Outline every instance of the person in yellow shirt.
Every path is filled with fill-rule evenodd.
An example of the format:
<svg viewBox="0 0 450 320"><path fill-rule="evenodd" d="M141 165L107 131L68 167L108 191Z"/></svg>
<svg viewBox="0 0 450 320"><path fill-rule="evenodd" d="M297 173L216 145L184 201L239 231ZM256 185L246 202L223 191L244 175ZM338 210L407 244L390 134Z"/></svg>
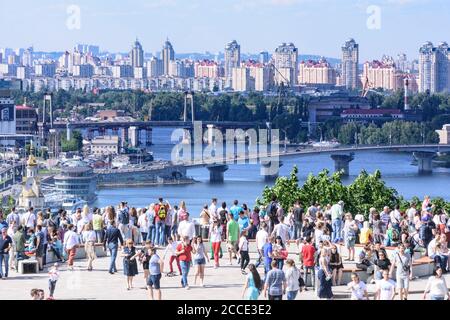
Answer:
<svg viewBox="0 0 450 320"><path fill-rule="evenodd" d="M93 231L95 231L96 237L96 241L97 243L101 243L103 242L104 228L103 218L101 214L100 209L96 209L94 213L93 220Z"/></svg>
<svg viewBox="0 0 450 320"><path fill-rule="evenodd" d="M366 244L371 243L373 238L373 233L371 228L370 230L370 226L368 221L366 221L363 223L363 227L360 231L360 244Z"/></svg>

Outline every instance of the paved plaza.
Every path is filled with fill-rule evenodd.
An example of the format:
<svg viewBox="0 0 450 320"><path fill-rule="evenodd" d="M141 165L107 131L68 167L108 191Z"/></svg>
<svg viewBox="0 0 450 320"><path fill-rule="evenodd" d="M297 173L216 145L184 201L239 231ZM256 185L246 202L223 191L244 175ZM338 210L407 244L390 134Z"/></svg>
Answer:
<svg viewBox="0 0 450 320"><path fill-rule="evenodd" d="M84 300L112 300L116 299L125 300L145 300L147 297L141 264L139 268L139 274L135 277L133 290L126 290L126 278L123 274L122 258L117 259L118 273L112 275L107 272L110 258L104 257L94 261L94 268L92 272L87 271L87 261L83 259L75 260L75 267L74 271L67 270L67 264L61 264L60 269L60 276L55 293L55 299ZM242 299L242 292L245 276L241 274L240 269L235 260L232 266L228 266L228 259L221 259L221 267L217 269L213 268L212 264L208 264L205 271L205 288L193 284L195 271L192 267L189 278L190 290L180 288L180 276L172 277L163 276L161 280L163 299L188 300L224 299L229 300ZM8 280L0 280L0 300L12 300L30 299L30 289L35 288L43 288L48 296L48 277L46 271L39 274L24 275L11 271ZM410 300L420 300L428 278L423 278L412 281L410 287ZM345 286L333 287L334 299L349 299L350 295ZM296 300L317 300L314 290L309 290L298 295ZM373 300L375 285L368 285L369 294ZM166 259L164 270L168 271L168 259ZM450 275L445 275L448 284L450 282ZM263 268L259 267L259 273L263 275ZM255 259L256 255L251 255L252 263ZM264 299L262 294L259 299Z"/></svg>

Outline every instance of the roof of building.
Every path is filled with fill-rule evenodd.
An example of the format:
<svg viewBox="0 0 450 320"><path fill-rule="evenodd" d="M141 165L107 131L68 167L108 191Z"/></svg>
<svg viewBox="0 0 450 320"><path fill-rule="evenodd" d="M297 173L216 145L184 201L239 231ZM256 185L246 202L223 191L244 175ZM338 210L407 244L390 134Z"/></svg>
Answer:
<svg viewBox="0 0 450 320"><path fill-rule="evenodd" d="M387 114L402 114L401 110L397 109L351 109L347 109L343 111L342 114L356 114L369 115L373 115L382 114L380 115Z"/></svg>
<svg viewBox="0 0 450 320"><path fill-rule="evenodd" d="M15 106L16 110L36 110L33 107L25 105L17 105Z"/></svg>

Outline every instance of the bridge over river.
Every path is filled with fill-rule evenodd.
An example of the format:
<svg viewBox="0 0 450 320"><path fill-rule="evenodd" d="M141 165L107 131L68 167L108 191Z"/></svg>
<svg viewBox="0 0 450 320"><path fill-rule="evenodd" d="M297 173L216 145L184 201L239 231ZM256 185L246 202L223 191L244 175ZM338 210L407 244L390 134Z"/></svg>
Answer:
<svg viewBox="0 0 450 320"><path fill-rule="evenodd" d="M336 171L343 171L344 175L348 175L350 163L358 153L371 152L411 152L418 161L418 170L419 174L431 174L433 169L432 161L438 154L450 152L450 145L436 144L423 144L419 145L398 145L354 146L348 146L336 148L312 148L308 149L267 152L258 152L258 150L251 150L243 154L239 154L229 157L201 157L190 159L181 159L173 162L179 165L183 165L187 169L205 167L210 171L210 182L224 182L224 172L228 170L228 165L237 164L244 164L248 163L261 165L261 174L268 180L272 180L278 176L279 167L282 165L282 159L307 157L322 154L329 154L334 161Z"/></svg>

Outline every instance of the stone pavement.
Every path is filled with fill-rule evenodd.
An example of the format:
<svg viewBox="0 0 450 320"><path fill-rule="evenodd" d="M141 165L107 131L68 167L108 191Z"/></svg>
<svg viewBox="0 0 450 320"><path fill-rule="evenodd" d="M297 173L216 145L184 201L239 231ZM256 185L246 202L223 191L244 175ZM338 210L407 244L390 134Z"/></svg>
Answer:
<svg viewBox="0 0 450 320"><path fill-rule="evenodd" d="M75 260L75 271L69 271L66 264L60 265L60 278L57 284L55 294L55 299L84 300L112 300L116 299L125 300L143 300L148 299L141 266L139 266L139 274L135 277L133 290L126 290L126 278L123 274L122 258L118 257L117 262L118 273L112 275L108 273L109 257L103 257L94 261L94 270L90 272L86 270L87 264L86 259ZM205 272L205 288L193 284L194 280L195 269L191 268L189 277L190 291L180 287L180 276L172 277L163 276L161 280L163 299L202 300L208 299L213 300L219 299L230 300L242 299L242 294L245 276L241 274L240 269L235 260L232 266L228 266L228 259L221 259L221 267L217 269L213 268L212 264L207 264ZM32 288L44 289L48 296L48 277L46 271L39 274L24 275L18 274L14 271L10 271L10 277L5 280L0 280L0 300L13 300L30 299L29 293ZM421 300L427 279L419 279L411 282L410 291L410 300ZM348 300L351 296L344 286L332 287L336 299ZM317 299L313 290L309 290L298 295L296 300L313 300ZM368 285L369 293L372 296L376 285ZM450 284L450 276L446 275L447 284ZM164 267L168 272L168 258ZM264 270L260 266L259 271L262 276ZM256 255L251 255L252 263L255 259ZM173 262L175 270L177 265ZM161 256L163 251L159 250ZM261 294L260 299L264 299Z"/></svg>

